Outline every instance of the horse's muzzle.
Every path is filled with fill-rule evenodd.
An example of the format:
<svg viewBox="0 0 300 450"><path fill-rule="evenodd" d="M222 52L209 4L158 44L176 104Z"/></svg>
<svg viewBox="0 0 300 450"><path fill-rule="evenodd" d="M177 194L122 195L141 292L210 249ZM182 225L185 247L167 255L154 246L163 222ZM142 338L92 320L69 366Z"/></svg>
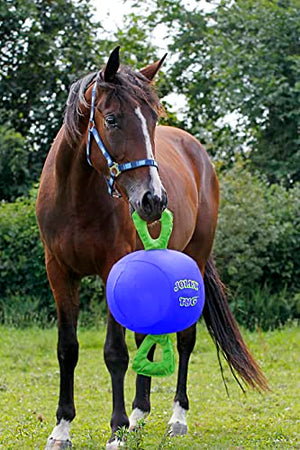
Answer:
<svg viewBox="0 0 300 450"><path fill-rule="evenodd" d="M145 192L140 202L137 204L135 208L139 215L143 219L149 223L153 222L161 218L162 213L166 208L168 203L166 191L163 188L160 196L149 191Z"/></svg>

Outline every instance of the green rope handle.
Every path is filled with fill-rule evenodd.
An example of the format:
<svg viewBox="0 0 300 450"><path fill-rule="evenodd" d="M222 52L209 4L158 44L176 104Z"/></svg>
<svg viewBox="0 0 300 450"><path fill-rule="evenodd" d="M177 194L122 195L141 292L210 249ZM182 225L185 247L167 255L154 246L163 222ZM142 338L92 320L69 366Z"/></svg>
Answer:
<svg viewBox="0 0 300 450"><path fill-rule="evenodd" d="M137 373L146 376L170 376L175 370L175 357L172 342L169 335L147 335L140 346L133 360L132 367ZM133 213L132 218L137 231L144 246L145 250L162 249L166 249L173 229L173 213L167 209L163 211L161 219L161 231L160 236L156 239L152 238L148 230L147 223L139 217L136 211ZM161 361L157 362L150 361L147 357L151 347L156 344L162 345L163 357Z"/></svg>
<svg viewBox="0 0 300 450"><path fill-rule="evenodd" d="M140 346L137 352L132 364L132 368L139 374L146 376L168 376L172 374L175 370L175 359L172 342L169 335L147 335ZM151 348L154 344L160 344L162 348L163 354L163 359L158 362L152 362L148 360L147 356Z"/></svg>
<svg viewBox="0 0 300 450"><path fill-rule="evenodd" d="M144 246L145 250L160 249L166 249L172 232L173 226L173 213L167 209L163 211L161 219L161 231L160 235L157 239L153 239L150 234L148 230L147 223L142 219L140 217L136 211L133 213L132 218L138 233Z"/></svg>

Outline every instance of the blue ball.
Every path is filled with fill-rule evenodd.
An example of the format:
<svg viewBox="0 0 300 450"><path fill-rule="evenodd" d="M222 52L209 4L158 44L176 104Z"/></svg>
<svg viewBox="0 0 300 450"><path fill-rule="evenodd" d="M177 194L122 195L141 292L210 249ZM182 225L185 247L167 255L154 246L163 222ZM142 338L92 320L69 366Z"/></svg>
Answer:
<svg viewBox="0 0 300 450"><path fill-rule="evenodd" d="M112 267L107 281L106 292L108 306L116 321L125 327L133 331L145 334L161 334L177 332L187 328L198 320L202 312L204 304L204 288L202 276L196 263L192 258L178 251L162 249L160 250L144 250L131 253L122 258Z"/></svg>

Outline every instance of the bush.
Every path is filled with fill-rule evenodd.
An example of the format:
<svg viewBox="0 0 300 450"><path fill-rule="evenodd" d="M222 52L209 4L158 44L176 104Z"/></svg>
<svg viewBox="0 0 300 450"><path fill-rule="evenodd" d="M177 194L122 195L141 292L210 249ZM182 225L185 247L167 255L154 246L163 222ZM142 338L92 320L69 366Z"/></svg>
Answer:
<svg viewBox="0 0 300 450"><path fill-rule="evenodd" d="M279 292L285 288L299 293L300 285L300 261L298 252L300 248L300 184L296 185L293 189L288 190L282 186L278 185L269 186L267 182L252 174L247 168L246 164L239 162L220 178L221 191L221 204L214 251L216 256L219 270L225 283L235 290L250 291L256 285L261 287L266 284L272 292Z"/></svg>
<svg viewBox="0 0 300 450"><path fill-rule="evenodd" d="M14 203L2 203L0 207L0 273L1 271L0 285L1 301L9 301L15 297L31 297L39 298L41 306L50 307L51 293L49 288L44 265L44 253L42 244L40 240L35 215L35 197L33 193L30 198L20 198Z"/></svg>
<svg viewBox="0 0 300 450"><path fill-rule="evenodd" d="M232 295L231 302L231 307L238 322L241 323L249 329L254 330L258 327L264 330L274 329L283 325L300 317L300 295L298 294L290 295L286 289L274 294L267 286L262 287L256 286L251 290L242 294L237 291Z"/></svg>
<svg viewBox="0 0 300 450"><path fill-rule="evenodd" d="M233 309L238 319L247 326L251 328L256 324L266 328L271 328L299 316L299 310L297 306L300 287L300 261L299 257L300 241L300 185L295 185L293 189L288 190L284 187L279 185L268 186L268 183L249 171L246 163L239 161L236 165L220 177L221 193L221 204L214 251L217 265L221 278L231 291Z"/></svg>
<svg viewBox="0 0 300 450"><path fill-rule="evenodd" d="M16 199L16 197L28 192L30 188L30 180L28 166L30 152L26 146L26 141L24 137L13 129L1 124L0 129L0 199L12 201Z"/></svg>

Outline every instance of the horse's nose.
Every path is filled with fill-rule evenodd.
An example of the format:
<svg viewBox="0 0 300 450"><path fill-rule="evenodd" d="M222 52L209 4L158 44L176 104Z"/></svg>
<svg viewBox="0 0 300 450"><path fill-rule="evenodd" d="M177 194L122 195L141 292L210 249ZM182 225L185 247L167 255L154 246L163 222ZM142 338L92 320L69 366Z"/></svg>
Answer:
<svg viewBox="0 0 300 450"><path fill-rule="evenodd" d="M144 195L141 202L141 208L143 212L143 215L147 221L151 222L160 219L161 215L163 211L167 206L168 201L167 200L167 195L165 190L163 188L161 196L154 194L150 191L147 191Z"/></svg>

